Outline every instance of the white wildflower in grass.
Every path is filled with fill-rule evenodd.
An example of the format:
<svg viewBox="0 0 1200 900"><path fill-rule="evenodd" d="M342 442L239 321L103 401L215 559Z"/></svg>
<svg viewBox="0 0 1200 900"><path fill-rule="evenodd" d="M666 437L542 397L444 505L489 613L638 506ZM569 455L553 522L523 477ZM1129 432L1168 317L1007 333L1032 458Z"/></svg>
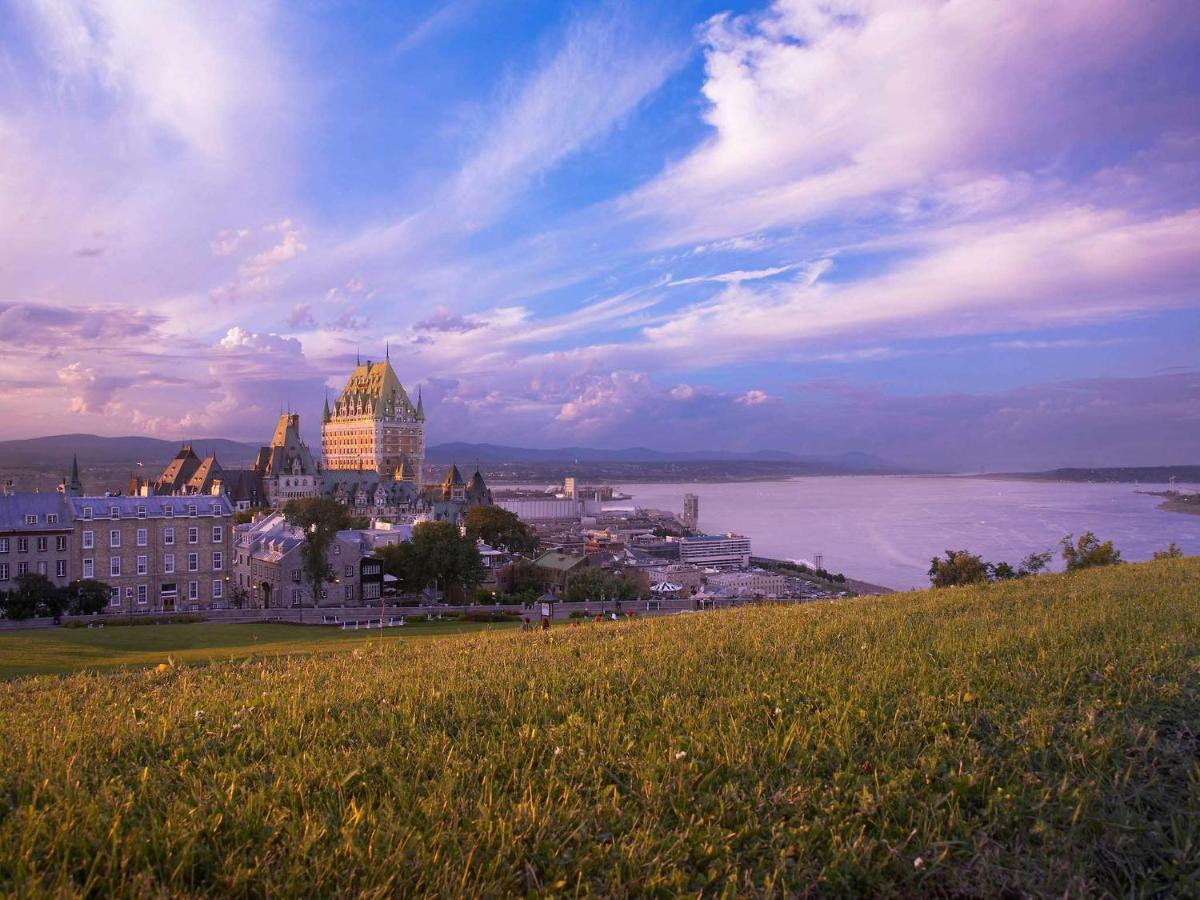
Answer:
<svg viewBox="0 0 1200 900"><path fill-rule="evenodd" d="M681 760L687 757L686 751L681 750L676 752L674 756L676 760Z"/></svg>
<svg viewBox="0 0 1200 900"><path fill-rule="evenodd" d="M562 752L562 748L556 746L554 749L554 756L560 756Z"/></svg>
<svg viewBox="0 0 1200 900"><path fill-rule="evenodd" d="M920 870L924 869L926 864L924 859L921 857L917 857L914 861L914 867L916 870Z"/></svg>
<svg viewBox="0 0 1200 900"><path fill-rule="evenodd" d="M194 720L203 720L205 714L203 709L196 709L194 712Z"/></svg>

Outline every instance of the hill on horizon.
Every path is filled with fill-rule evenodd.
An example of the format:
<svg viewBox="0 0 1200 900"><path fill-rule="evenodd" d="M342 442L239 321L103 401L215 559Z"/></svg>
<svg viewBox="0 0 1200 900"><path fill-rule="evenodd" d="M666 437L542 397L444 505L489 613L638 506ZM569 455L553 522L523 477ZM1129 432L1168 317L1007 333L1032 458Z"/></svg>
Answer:
<svg viewBox="0 0 1200 900"><path fill-rule="evenodd" d="M838 472L901 472L902 468L871 454L852 452L828 457L806 457L786 451L768 449L753 451L662 451L644 447L609 449L582 447L528 448L485 443L448 442L427 446L426 461L433 464L469 464L477 459L482 463L597 463L754 462L805 465ZM176 454L183 444L190 443L199 456L215 451L219 461L232 467L253 461L260 444L209 437L178 441L141 436L110 437L81 433L75 433L4 441L0 441L0 466L61 469L70 465L72 456L77 455L81 466L131 465L142 461L147 467L165 463Z"/></svg>

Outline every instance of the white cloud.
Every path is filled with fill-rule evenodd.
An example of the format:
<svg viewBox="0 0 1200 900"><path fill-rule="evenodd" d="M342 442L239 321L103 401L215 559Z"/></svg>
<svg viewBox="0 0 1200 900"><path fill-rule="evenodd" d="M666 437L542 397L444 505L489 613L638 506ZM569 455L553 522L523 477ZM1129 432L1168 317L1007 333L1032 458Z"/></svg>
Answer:
<svg viewBox="0 0 1200 900"><path fill-rule="evenodd" d="M903 192L943 190L989 177L993 170L1044 166L1047 156L1079 139L1120 132L1124 112L1101 73L1147 50L1145 36L1188 15L1186 4L1130 4L1116 0L1046 4L1032 0L939 2L935 0L840 0L819 4L803 0L779 0L762 14L714 17L706 27L705 117L714 134L627 201L631 212L665 220L664 244L722 239L850 211L877 212L877 203L898 213L913 202Z"/></svg>
<svg viewBox="0 0 1200 900"><path fill-rule="evenodd" d="M285 337L272 333L262 334L248 331L238 326L230 327L217 345L223 350L234 352L244 351L293 355L300 355L302 351L299 339Z"/></svg>

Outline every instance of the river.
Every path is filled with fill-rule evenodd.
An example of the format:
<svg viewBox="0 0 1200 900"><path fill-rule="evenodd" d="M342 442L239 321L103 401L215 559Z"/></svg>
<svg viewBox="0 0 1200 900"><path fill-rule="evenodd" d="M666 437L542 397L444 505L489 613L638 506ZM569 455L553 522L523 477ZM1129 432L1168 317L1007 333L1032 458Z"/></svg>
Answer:
<svg viewBox="0 0 1200 900"><path fill-rule="evenodd" d="M1112 540L1127 561L1145 560L1174 540L1186 554L1200 554L1200 516L1157 510L1161 498L1137 493L1135 485L1011 481L968 477L928 476L814 476L771 482L625 484L622 489L634 499L604 504L609 508L634 506L681 511L685 492L700 497L700 529L710 532L736 532L750 536L755 555L810 561L820 552L826 569L869 582L895 588L926 586L930 558L948 549L966 549L992 561L1008 561L1015 566L1028 552L1055 548L1063 535L1091 530L1102 540ZM1163 490L1164 486L1144 486L1141 490Z"/></svg>

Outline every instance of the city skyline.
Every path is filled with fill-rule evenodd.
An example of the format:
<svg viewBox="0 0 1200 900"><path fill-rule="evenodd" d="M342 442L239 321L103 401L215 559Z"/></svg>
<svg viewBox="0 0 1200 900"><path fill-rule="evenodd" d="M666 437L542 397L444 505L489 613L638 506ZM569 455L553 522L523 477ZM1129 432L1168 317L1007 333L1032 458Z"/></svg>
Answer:
<svg viewBox="0 0 1200 900"><path fill-rule="evenodd" d="M400 382L425 403L430 444L456 440L515 445L787 450L813 456L860 450L911 466L1003 469L1189 462L1200 450L1198 89L1200 20L1185 3L838 3L504 4L452 0L372 13L335 5L181 3L159 10L116 0L13 5L0 35L6 77L0 84L0 239L0 366L5 439L68 432L261 440L284 405L297 410L313 445L327 391L335 397L357 358L381 360L386 345Z"/></svg>

